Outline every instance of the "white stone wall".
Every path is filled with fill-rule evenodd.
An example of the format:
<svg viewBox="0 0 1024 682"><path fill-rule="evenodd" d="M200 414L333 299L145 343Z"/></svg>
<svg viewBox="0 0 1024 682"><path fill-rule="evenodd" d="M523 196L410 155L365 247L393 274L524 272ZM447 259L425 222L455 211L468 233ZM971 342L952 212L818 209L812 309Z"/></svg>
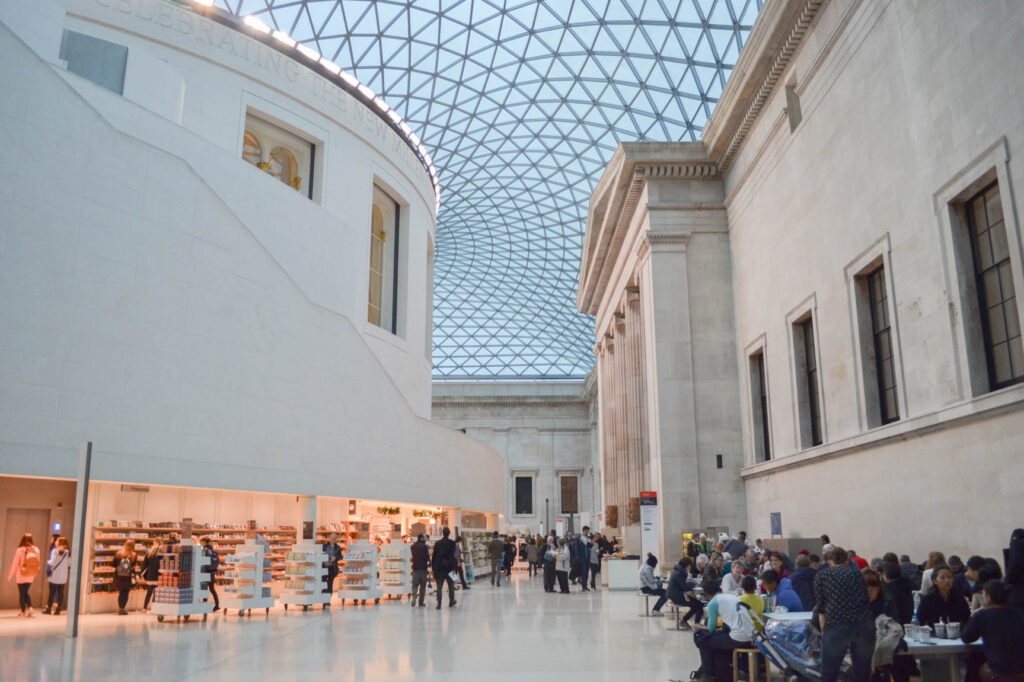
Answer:
<svg viewBox="0 0 1024 682"><path fill-rule="evenodd" d="M409 295L405 339L388 338L366 322L370 200L374 181L383 182L407 204L408 291L427 289L427 246L433 232L433 199L428 179L396 134L376 124L359 104L301 66L234 33L227 44L223 27L210 27L172 4L143 0L127 3L69 2L76 18L49 2L0 4L0 149L0 378L0 473L74 478L80 443L95 442L95 479L403 501L494 512L503 505L502 460L488 447L429 421L429 320L422 295ZM309 200L239 158L245 108L255 101L279 119L307 131L323 148L319 201ZM133 101L62 70L56 61L63 26L129 45L128 74L152 68L152 81L136 78ZM157 93L170 69L184 87L181 122Z"/></svg>
<svg viewBox="0 0 1024 682"><path fill-rule="evenodd" d="M591 526L597 530L597 516L601 511L597 425L594 388L590 377L587 382L436 382L433 391L433 418L435 422L454 429L465 429L466 434L496 450L504 460L505 502L501 527L539 532L542 522L548 530L555 520L569 518L560 513L560 475L578 475L578 510L586 515ZM533 514L520 515L515 514L515 475L533 476ZM575 515L575 532L581 528L581 515ZM549 501L547 522L545 518L545 500Z"/></svg>
<svg viewBox="0 0 1024 682"><path fill-rule="evenodd" d="M972 396L962 314L951 263L948 200L989 170L998 171L1013 256L1018 307L1024 320L1021 238L1017 221L1024 153L1024 73L1020 69L1024 4L957 1L907 3L884 0L834 0L826 3L779 83L794 84L801 100L802 122L790 133L781 85L764 107L726 177L747 469L745 475L752 535L768 534L770 512L782 511L785 535L816 536L823 532L866 557L889 550L908 551L917 559L931 549L997 556L1011 529L1020 525L1020 485L1024 480L1019 441L1024 432L1024 390L1017 386L983 396ZM894 349L900 364L901 422L871 430L866 417L848 268L874 249L888 259L895 328ZM816 313L825 444L803 452L799 444L793 361L787 316L809 298ZM742 350L764 337L774 462L754 465L747 358Z"/></svg>

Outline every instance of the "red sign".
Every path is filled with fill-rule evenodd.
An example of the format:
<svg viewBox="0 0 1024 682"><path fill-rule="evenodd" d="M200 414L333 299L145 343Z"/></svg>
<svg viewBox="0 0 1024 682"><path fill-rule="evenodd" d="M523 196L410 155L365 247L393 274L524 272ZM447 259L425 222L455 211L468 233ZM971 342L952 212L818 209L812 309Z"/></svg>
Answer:
<svg viewBox="0 0 1024 682"><path fill-rule="evenodd" d="M640 504L644 506L653 505L657 505L657 491L641 491L639 494L640 500Z"/></svg>

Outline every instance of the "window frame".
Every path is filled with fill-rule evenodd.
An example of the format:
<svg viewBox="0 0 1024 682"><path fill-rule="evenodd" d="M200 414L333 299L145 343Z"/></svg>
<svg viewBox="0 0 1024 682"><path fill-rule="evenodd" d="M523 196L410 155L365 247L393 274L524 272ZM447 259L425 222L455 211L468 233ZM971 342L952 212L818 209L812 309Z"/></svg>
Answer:
<svg viewBox="0 0 1024 682"><path fill-rule="evenodd" d="M405 289L407 278L402 266L404 251L407 247L403 238L407 220L408 206L392 188L374 177L371 187L369 225L369 251L367 263L368 288L367 293L367 325L393 337L405 338L405 312L404 306L407 302ZM382 247L385 251L382 255L381 290L381 316L385 316L384 295L389 294L390 314L386 324L375 323L370 317L371 299L373 281L374 213L377 209L377 191L394 204L394 218L391 228L394 239L390 252L387 251L386 240L382 241ZM381 216L386 223L387 216Z"/></svg>
<svg viewBox="0 0 1024 682"><path fill-rule="evenodd" d="M855 371L859 425L861 430L868 430L906 419L909 413L907 398L898 310L896 304L890 236L887 231L847 265L845 271L849 297L849 312L854 354L854 365L859 371ZM893 379L895 386L895 405L897 418L889 421L883 418L882 397L879 391L880 381L877 364L878 354L873 335L873 314L867 276L882 268L886 297L885 309L888 317Z"/></svg>
<svg viewBox="0 0 1024 682"><path fill-rule="evenodd" d="M892 340L892 321L888 311L889 297L885 280L886 272L883 264L879 264L876 268L864 276L868 291L868 299L871 324L871 335L874 352L874 360L879 406L879 419L882 425L892 423L900 419L898 395L898 384L896 377L893 345ZM888 360L891 385L885 380L885 361ZM879 319L879 308L883 309L885 316L884 325ZM891 405L887 396L892 392ZM883 350L887 350L888 358L884 357ZM875 295L881 290L880 299ZM889 411L894 411L895 415L891 416ZM883 343L888 347L883 349Z"/></svg>
<svg viewBox="0 0 1024 682"><path fill-rule="evenodd" d="M957 399L964 400L980 397L999 389L993 389L989 379L973 272L966 216L965 201L995 180L999 183L1007 242L1011 255L1010 268L1015 291L1024 291L1024 267L1021 235L1009 167L1010 154L1007 138L1001 135L952 176L933 193L933 202L942 250L950 329L953 340ZM1019 319L1024 321L1024 304L1018 294L1016 304Z"/></svg>
<svg viewBox="0 0 1024 682"><path fill-rule="evenodd" d="M793 398L794 443L797 450L805 450L828 442L827 420L824 397L824 384L821 371L820 337L815 293L811 295L785 315L789 337L789 354L791 365L791 386ZM812 388L808 382L806 358L808 350L812 351L815 371L815 384L812 391L815 401L813 413L811 407ZM812 332L812 343L809 349L803 331L809 328ZM817 434L813 427L817 424Z"/></svg>
<svg viewBox="0 0 1024 682"><path fill-rule="evenodd" d="M581 475L577 472L558 472L559 486L558 485L559 496L559 515L567 515L571 514L576 515L580 515L580 481ZM565 488L565 481L571 478L574 482L575 510L571 511L566 511Z"/></svg>
<svg viewBox="0 0 1024 682"><path fill-rule="evenodd" d="M1017 306L1019 295L1018 290L1014 285L1012 274L1012 253L1009 248L1009 236L1004 234L1007 244L1007 257L998 262L994 262L987 267L983 266L979 253L979 237L972 207L974 202L981 201L987 203L984 196L994 189L999 191L999 200L1003 218L1001 228L1006 231L1006 213L1002 198L1003 193L997 178L964 201L964 211L971 250L971 258L974 269L974 285L978 300L978 312L981 325L990 391L1000 390L1024 382L1024 372L1007 380L1000 380L997 376L995 349L998 344L993 341L991 312L993 307L988 305L988 292L985 280L988 273L995 272L1000 282L1000 295L1002 295L1002 278L998 276L1004 263L1011 274L1009 285L1013 290L1013 295L999 300L1000 314L1008 308L1016 314L1017 338L1021 337L1020 313ZM991 233L993 224L987 223L984 232ZM1012 303L1006 303L1012 299Z"/></svg>
<svg viewBox="0 0 1024 682"><path fill-rule="evenodd" d="M513 516L520 517L532 517L536 515L535 508L536 477L533 473L523 472L512 472L513 484L512 499L513 507ZM529 496L529 510L525 512L519 511L519 492L518 485L520 479L528 480L530 485Z"/></svg>
<svg viewBox="0 0 1024 682"><path fill-rule="evenodd" d="M743 350L747 366L746 378L747 398L746 403L748 411L747 422L750 434L748 463L755 464L771 461L775 452L773 437L774 433L771 415L771 398L769 388L769 372L767 360L767 352L766 335L763 333ZM755 368L753 364L756 357L760 357L760 371L755 382Z"/></svg>

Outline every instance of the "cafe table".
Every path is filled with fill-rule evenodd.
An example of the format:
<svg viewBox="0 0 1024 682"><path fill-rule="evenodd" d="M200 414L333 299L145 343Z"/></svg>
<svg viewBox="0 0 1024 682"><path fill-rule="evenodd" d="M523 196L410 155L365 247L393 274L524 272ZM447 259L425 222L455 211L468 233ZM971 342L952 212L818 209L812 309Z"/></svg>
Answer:
<svg viewBox="0 0 1024 682"><path fill-rule="evenodd" d="M965 654L981 650L981 641L968 644L959 639L940 639L930 636L927 642L907 641L908 652L898 652L898 655L908 655L917 659L922 675L922 682L958 682L960 678L960 658Z"/></svg>

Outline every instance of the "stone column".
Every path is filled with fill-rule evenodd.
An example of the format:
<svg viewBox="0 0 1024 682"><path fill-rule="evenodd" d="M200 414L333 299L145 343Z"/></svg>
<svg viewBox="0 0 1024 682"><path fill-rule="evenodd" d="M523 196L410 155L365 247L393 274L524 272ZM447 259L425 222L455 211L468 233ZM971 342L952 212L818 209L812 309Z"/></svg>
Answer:
<svg viewBox="0 0 1024 682"><path fill-rule="evenodd" d="M630 357L630 394L629 407L630 411L631 463L633 478L633 485L636 491L649 489L649 480L645 475L649 454L645 430L646 426L646 403L644 374L642 321L639 290L635 288L627 289L626 306L626 326Z"/></svg>
<svg viewBox="0 0 1024 682"><path fill-rule="evenodd" d="M602 435L602 451L604 468L605 494L607 503L618 507L620 503L618 496L616 480L617 471L615 457L615 432L616 422L614 398L615 389L614 372L614 354L615 346L613 337L606 334L603 339L600 371L601 385L599 398L601 409ZM621 526L621 507L619 513Z"/></svg>
<svg viewBox="0 0 1024 682"><path fill-rule="evenodd" d="M615 337L617 341L615 359L616 371L615 375L616 379L615 396L617 431L615 455L617 467L619 497L628 510L630 494L628 482L629 474L628 451L628 405L626 399L628 393L626 377L626 362L628 355L628 345L626 341L624 329L625 319L623 315L616 313L613 322Z"/></svg>

